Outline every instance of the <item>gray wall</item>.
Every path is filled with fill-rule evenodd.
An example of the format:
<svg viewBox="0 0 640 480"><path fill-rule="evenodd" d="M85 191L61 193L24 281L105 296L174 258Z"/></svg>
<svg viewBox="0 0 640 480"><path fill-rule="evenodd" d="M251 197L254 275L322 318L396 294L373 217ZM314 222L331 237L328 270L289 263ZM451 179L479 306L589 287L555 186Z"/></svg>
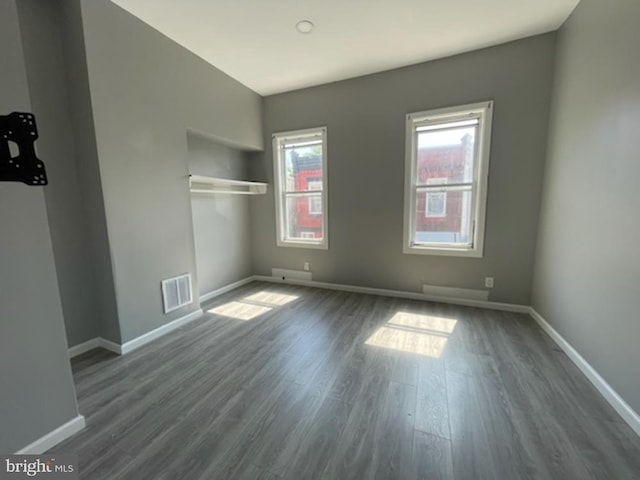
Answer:
<svg viewBox="0 0 640 480"><path fill-rule="evenodd" d="M80 0L57 0L56 4L60 11L60 15L68 98L72 126L75 137L76 168L82 194L83 206L90 236L91 262L93 269L96 304L93 312L99 324L97 335L120 344L121 338L116 299L115 286L100 173L98 161L86 59Z"/></svg>
<svg viewBox="0 0 640 480"><path fill-rule="evenodd" d="M636 411L640 412L640 365L638 300L640 296L640 217L637 210L640 204L638 140L640 129L640 64L638 53L638 26L640 22L640 3L636 0L582 0L569 20L560 30L543 200L541 212L532 305L573 346Z"/></svg>
<svg viewBox="0 0 640 480"><path fill-rule="evenodd" d="M107 0L82 0L82 15L92 107L122 341L128 341L198 308L197 303L166 315L162 311L160 280L187 272L195 273L196 267L190 195L188 189L188 159L186 131L189 127L248 149L262 148L260 108L261 97L170 40ZM195 281L193 295L197 297L198 287Z"/></svg>
<svg viewBox="0 0 640 480"><path fill-rule="evenodd" d="M64 332L64 326L44 197L43 188L3 182L0 186L0 383L2 390L0 397L0 452L9 453L16 451L77 416L77 409ZM0 6L0 116L15 111L30 111L31 107L15 0L3 0ZM57 153L44 144L37 147L40 155L47 165L50 152L53 158ZM37 123L41 134L54 127L44 118Z"/></svg>
<svg viewBox="0 0 640 480"><path fill-rule="evenodd" d="M249 197L242 195L226 195L191 195L196 261L200 296L252 275L250 232ZM189 133L187 139L190 173L200 175L241 180L248 180L248 153L224 145L202 136Z"/></svg>
<svg viewBox="0 0 640 480"><path fill-rule="evenodd" d="M47 151L47 167L50 185L44 190L68 341L69 345L75 345L96 337L99 331L92 262L87 260L91 255L89 234L76 166L75 137L70 115L63 50L60 13L57 1L24 0L17 3L20 22L32 109L40 123L46 124L48 128L42 130L38 144L39 148Z"/></svg>
<svg viewBox="0 0 640 480"><path fill-rule="evenodd" d="M303 261L310 261L314 280L419 292L423 283L470 288L483 288L485 276L495 276L495 286L489 300L529 304L534 250L544 161L555 43L555 34L548 34L479 51L396 70L268 97L264 101L265 144L269 146L271 133L327 125L328 133L329 251L276 247L273 190L263 197L252 199L253 258L255 274L270 275L272 266L302 270ZM406 113L487 100L495 100L484 259L475 259L402 254L405 117ZM254 175L273 184L272 153L267 147L263 160L255 166Z"/></svg>

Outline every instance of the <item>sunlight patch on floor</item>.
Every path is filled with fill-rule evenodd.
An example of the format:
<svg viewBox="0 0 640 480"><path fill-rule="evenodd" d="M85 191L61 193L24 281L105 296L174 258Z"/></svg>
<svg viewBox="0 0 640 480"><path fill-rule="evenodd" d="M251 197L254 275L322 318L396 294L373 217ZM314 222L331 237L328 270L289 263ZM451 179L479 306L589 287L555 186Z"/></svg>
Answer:
<svg viewBox="0 0 640 480"><path fill-rule="evenodd" d="M398 312L387 322L376 331L365 343L367 345L437 358L442 355L448 338L454 331L457 321L449 318L405 312Z"/></svg>
<svg viewBox="0 0 640 480"><path fill-rule="evenodd" d="M259 316L272 310L272 308L270 307L233 301L208 310L208 313L224 316L241 320L250 320Z"/></svg>
<svg viewBox="0 0 640 480"><path fill-rule="evenodd" d="M243 298L247 301L270 305L277 306L282 306L287 304L299 298L299 296L294 295L290 295L266 291L262 291Z"/></svg>

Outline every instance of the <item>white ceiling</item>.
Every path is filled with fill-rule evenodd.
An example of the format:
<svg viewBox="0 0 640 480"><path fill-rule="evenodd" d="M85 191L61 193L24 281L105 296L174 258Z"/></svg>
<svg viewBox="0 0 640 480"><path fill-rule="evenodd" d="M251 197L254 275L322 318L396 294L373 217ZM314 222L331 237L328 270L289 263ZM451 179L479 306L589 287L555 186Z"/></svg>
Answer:
<svg viewBox="0 0 640 480"><path fill-rule="evenodd" d="M237 80L263 95L267 95L395 68L477 49L558 29L580 0L210 0L112 0L122 7ZM294 25L304 18L316 24L314 31L307 35L298 33Z"/></svg>

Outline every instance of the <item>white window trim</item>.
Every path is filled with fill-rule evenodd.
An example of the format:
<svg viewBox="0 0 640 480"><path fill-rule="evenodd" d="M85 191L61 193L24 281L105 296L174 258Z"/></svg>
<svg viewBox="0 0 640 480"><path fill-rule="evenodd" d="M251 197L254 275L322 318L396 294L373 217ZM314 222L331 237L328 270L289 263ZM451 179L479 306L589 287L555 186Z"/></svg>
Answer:
<svg viewBox="0 0 640 480"><path fill-rule="evenodd" d="M417 254L482 258L484 253L484 243L490 150L493 106L493 101L487 101L478 103L434 110L412 113L406 116L405 177L403 251L404 254ZM476 140L477 157L478 165L474 165L474 176L472 181L477 193L471 208L475 220L472 224L472 247L445 244L437 245L415 245L412 240L416 221L416 188L416 154L414 128L417 123L421 123L463 120L471 114L478 116L480 134Z"/></svg>
<svg viewBox="0 0 640 480"><path fill-rule="evenodd" d="M328 250L328 207L327 156L327 126L322 126L308 129L273 133L272 138L272 156L274 171L274 190L276 214L276 234L277 246ZM285 230L286 224L284 217L286 206L284 182L283 162L280 161L280 146L282 140L294 140L298 138L305 138L318 135L322 141L322 182L323 188L321 192L322 199L323 239L297 239L293 240L287 239Z"/></svg>

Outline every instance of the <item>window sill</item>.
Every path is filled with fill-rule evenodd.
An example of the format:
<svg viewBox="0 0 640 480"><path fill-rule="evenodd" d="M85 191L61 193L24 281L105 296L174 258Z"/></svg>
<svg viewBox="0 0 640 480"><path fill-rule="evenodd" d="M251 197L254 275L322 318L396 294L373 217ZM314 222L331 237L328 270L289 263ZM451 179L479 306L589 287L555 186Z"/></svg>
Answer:
<svg viewBox="0 0 640 480"><path fill-rule="evenodd" d="M480 249L466 249L435 247L428 247L406 246L403 249L403 254L423 255L444 256L448 256L468 258L483 258L483 251Z"/></svg>
<svg viewBox="0 0 640 480"><path fill-rule="evenodd" d="M299 242L294 242L278 240L277 245L279 247L289 247L296 248L311 249L328 250L328 244L326 243Z"/></svg>

